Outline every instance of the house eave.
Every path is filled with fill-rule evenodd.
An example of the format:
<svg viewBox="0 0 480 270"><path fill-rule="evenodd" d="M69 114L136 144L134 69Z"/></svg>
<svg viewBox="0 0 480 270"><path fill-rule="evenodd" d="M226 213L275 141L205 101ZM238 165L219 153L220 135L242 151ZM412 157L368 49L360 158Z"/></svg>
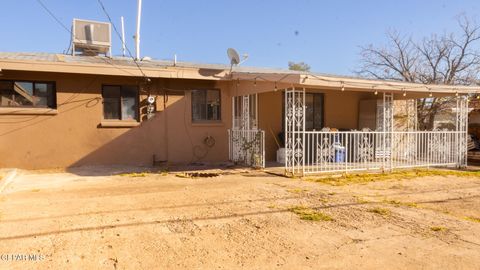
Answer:
<svg viewBox="0 0 480 270"><path fill-rule="evenodd" d="M56 54L43 54L13 53L13 56L6 54L0 58L0 69L6 71L50 72L59 73L138 77L203 80L244 82L239 89L250 87L258 82L264 86L247 90L251 92L262 92L273 91L272 85L276 85L280 89L291 87L300 87L339 91L343 90L347 91L378 92L386 91L396 93L402 93L411 92L421 94L429 93L446 95L459 94L479 94L480 86L429 85L397 81L381 80L303 72L296 71L249 67L235 67L231 70L229 66L212 64L178 63L158 60L134 62L128 58L119 58L76 56Z"/></svg>
<svg viewBox="0 0 480 270"><path fill-rule="evenodd" d="M168 66L162 67L143 67L139 68L135 66L116 65L107 63L103 64L89 63L77 63L36 61L20 60L0 59L0 69L3 71L10 71L47 72L77 74L88 74L114 76L142 77L145 76L151 78L166 78L189 79L212 80L225 80L227 72L223 70L213 70L197 68Z"/></svg>
<svg viewBox="0 0 480 270"><path fill-rule="evenodd" d="M294 87L317 88L342 91L380 92L407 93L419 93L423 94L427 93L440 94L475 94L480 93L480 86L436 85L431 85L416 83L411 83L398 81L378 80L326 75L318 75L310 73L305 74L291 73L264 74L260 73L248 73L236 72L232 74L232 80L246 81L259 83L266 82L276 83L279 88L288 87Z"/></svg>

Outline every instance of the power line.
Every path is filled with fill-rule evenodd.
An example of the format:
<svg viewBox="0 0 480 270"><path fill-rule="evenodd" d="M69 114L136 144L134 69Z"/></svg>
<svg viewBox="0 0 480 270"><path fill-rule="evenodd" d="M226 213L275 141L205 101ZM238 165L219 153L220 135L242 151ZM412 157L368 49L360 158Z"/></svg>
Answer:
<svg viewBox="0 0 480 270"><path fill-rule="evenodd" d="M116 26L112 20L103 3L101 0L97 0L99 4L106 16L109 21L113 27L114 30L121 42L124 44L127 51L130 56L133 60L137 67L145 78L148 79L148 78L141 68L140 66L135 58L126 44L123 43L122 35L119 32Z"/></svg>
<svg viewBox="0 0 480 270"><path fill-rule="evenodd" d="M73 34L71 30L65 24L61 22L58 18L42 1L43 0L36 0L49 15L66 31L70 34L71 38L71 42L72 41L76 39ZM126 49L132 58L137 67L140 71L142 75L147 81L147 83L149 79L143 71L137 62L133 57L128 47ZM99 2L101 5L110 22L113 26L118 36L118 31L112 21L106 10L101 2ZM103 58L101 58L104 62L114 67L115 68L125 72L125 70L118 67L112 63ZM70 41L70 45L67 51L70 50L71 43Z"/></svg>
<svg viewBox="0 0 480 270"><path fill-rule="evenodd" d="M70 38L71 37L69 46L67 50L67 52L70 50L73 40L79 40L75 38L71 30L63 23L62 23L54 13L40 0L36 0L49 15L66 31L70 34Z"/></svg>
<svg viewBox="0 0 480 270"><path fill-rule="evenodd" d="M59 19L54 14L41 0L36 0L47 13L61 26L68 32L71 33L70 29ZM70 42L68 47L66 51L68 54L68 50L69 52L71 46L71 42Z"/></svg>
<svg viewBox="0 0 480 270"><path fill-rule="evenodd" d="M41 6L58 24L66 31L70 34L71 40L70 44L67 50L67 54L69 50L70 50L72 42L76 39L73 34L71 30L65 24L61 22L55 14L40 0L36 0ZM112 63L102 57L99 58L104 61L104 62L121 71L125 72L129 72L125 70L118 67ZM61 104L57 106L60 107L66 103L67 103L72 100L75 96L75 94L72 94L69 98ZM92 82L96 80L98 76L97 75L87 87L83 89L80 93L83 93L91 84ZM142 70L140 68L140 71L142 71L142 76L146 77ZM134 76L134 73L130 75Z"/></svg>
<svg viewBox="0 0 480 270"><path fill-rule="evenodd" d="M49 15L59 24L68 32L71 33L71 30L56 17L53 12L49 9L48 8L41 0L36 0Z"/></svg>

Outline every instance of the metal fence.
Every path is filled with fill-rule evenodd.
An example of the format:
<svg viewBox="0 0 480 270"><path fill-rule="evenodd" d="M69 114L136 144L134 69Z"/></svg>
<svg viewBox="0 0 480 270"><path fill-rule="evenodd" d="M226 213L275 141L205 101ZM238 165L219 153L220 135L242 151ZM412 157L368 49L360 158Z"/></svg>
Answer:
<svg viewBox="0 0 480 270"><path fill-rule="evenodd" d="M338 132L305 131L297 138L303 140L303 166L292 167L290 171L294 174L300 173L307 174L330 172L343 172L367 170L389 170L397 168L406 168L440 166L461 166L466 165L466 150L461 147L466 139L465 131L400 131L386 132L378 131L364 132L360 131Z"/></svg>
<svg viewBox="0 0 480 270"><path fill-rule="evenodd" d="M263 168L265 167L265 134L263 130L253 130L234 129L228 130L229 138L229 157L230 161L248 166Z"/></svg>

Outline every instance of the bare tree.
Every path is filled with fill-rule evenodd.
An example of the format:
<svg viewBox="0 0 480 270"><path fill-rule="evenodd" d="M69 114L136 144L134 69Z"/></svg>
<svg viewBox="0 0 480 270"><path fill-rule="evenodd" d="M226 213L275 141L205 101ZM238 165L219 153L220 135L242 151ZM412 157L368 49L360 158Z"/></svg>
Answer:
<svg viewBox="0 0 480 270"><path fill-rule="evenodd" d="M480 44L480 26L474 23L465 16L461 16L457 20L460 30L458 34L452 33L446 33L439 35L434 34L419 41L415 41L411 37L407 37L395 32L388 32L389 45L385 47L376 47L372 45L362 48L360 55L362 64L357 73L362 76L372 77L378 79L385 79L428 84L465 85L470 85L478 82L480 71L480 53L478 49ZM422 98L418 104L418 117L420 129L432 129L435 114L446 110L452 99L447 97Z"/></svg>

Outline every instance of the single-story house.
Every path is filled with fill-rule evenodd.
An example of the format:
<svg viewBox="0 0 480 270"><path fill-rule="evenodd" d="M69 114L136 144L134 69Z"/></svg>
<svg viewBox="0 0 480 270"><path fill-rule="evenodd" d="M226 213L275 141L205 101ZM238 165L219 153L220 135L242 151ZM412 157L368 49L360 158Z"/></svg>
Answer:
<svg viewBox="0 0 480 270"><path fill-rule="evenodd" d="M149 165L161 162L172 163L213 163L233 161L261 167L276 161L283 163L287 174L303 174L325 172L365 170L426 166L466 166L466 142L468 115L467 94L477 93L479 88L464 86L426 85L304 72L251 67L152 60L135 61L124 57L82 56L42 53L0 53L0 167L14 167L31 169L91 165ZM399 130L394 123L394 105L397 100L414 100L419 98L446 95L457 96L457 115L454 130L417 131L415 102L407 103L406 124Z"/></svg>

